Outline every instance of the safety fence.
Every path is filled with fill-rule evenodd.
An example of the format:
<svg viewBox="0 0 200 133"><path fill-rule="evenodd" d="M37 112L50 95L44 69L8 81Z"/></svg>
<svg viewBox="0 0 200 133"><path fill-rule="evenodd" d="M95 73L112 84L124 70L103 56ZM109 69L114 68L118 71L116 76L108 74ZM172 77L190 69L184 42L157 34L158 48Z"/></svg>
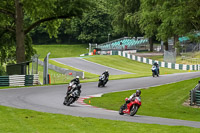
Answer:
<svg viewBox="0 0 200 133"><path fill-rule="evenodd" d="M50 80L49 84L54 84L63 83L67 83L71 81L74 77L74 76L69 73L70 74L49 74ZM43 72L42 71L38 71L39 76L42 77L43 77ZM42 85L43 83L42 78L40 79L41 83Z"/></svg>
<svg viewBox="0 0 200 133"><path fill-rule="evenodd" d="M16 75L4 76L0 76L0 86L27 86L38 85L39 83L39 75L37 74L33 74L35 75Z"/></svg>
<svg viewBox="0 0 200 133"><path fill-rule="evenodd" d="M195 105L200 106L200 80L199 82L195 87L195 88L190 91L190 104L191 106Z"/></svg>
<svg viewBox="0 0 200 133"><path fill-rule="evenodd" d="M155 61L156 62L158 63L160 67L170 68L171 69L186 70L200 70L200 66L199 64L197 65L192 65L180 64L172 63L164 62L156 60L149 59L147 58L134 55L132 54L137 52L135 50L127 51L117 51L111 50L113 51L103 51L100 53L106 53L106 55L117 55L125 57L129 59L144 63L153 65ZM83 56L94 55L91 53L87 54L83 54L79 56Z"/></svg>
<svg viewBox="0 0 200 133"><path fill-rule="evenodd" d="M200 65L191 65L179 64L164 62L159 61L150 59L143 57L136 56L125 52L124 51L122 52L123 51L118 51L118 55L134 60L140 62L149 64L153 65L155 61L156 62L158 63L160 67L170 68L172 69L187 70L200 70Z"/></svg>
<svg viewBox="0 0 200 133"><path fill-rule="evenodd" d="M96 55L118 55L118 50L107 50L103 51L98 51L97 50ZM91 53L82 54L79 56L87 56L94 55L93 52L89 52Z"/></svg>

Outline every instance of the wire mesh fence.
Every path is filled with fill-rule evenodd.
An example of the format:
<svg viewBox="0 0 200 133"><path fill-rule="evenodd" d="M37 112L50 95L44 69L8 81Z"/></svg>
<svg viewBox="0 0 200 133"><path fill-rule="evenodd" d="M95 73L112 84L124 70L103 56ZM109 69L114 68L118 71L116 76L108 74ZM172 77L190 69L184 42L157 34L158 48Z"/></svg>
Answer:
<svg viewBox="0 0 200 133"><path fill-rule="evenodd" d="M176 63L176 51L165 51L164 49L164 62Z"/></svg>
<svg viewBox="0 0 200 133"><path fill-rule="evenodd" d="M74 77L72 75L60 74L50 74L50 80L51 84L64 83L69 83ZM43 77L42 79L43 75L43 72L41 71L38 72L40 79L41 84L43 81Z"/></svg>
<svg viewBox="0 0 200 133"><path fill-rule="evenodd" d="M34 54L36 55L32 56L32 70L31 74L38 74L38 61L39 55Z"/></svg>

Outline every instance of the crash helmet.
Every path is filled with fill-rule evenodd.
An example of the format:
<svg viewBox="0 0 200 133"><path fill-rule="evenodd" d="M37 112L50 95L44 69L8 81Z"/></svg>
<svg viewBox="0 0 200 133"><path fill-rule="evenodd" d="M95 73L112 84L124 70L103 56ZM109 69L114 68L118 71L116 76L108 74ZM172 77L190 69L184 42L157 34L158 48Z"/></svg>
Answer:
<svg viewBox="0 0 200 133"><path fill-rule="evenodd" d="M79 79L79 76L76 76L76 79Z"/></svg>
<svg viewBox="0 0 200 133"><path fill-rule="evenodd" d="M136 96L140 96L141 95L141 91L140 90L136 90Z"/></svg>
<svg viewBox="0 0 200 133"><path fill-rule="evenodd" d="M107 72L108 72L108 70L104 71Z"/></svg>
<svg viewBox="0 0 200 133"><path fill-rule="evenodd" d="M156 61L155 60L154 65L158 65L158 61Z"/></svg>

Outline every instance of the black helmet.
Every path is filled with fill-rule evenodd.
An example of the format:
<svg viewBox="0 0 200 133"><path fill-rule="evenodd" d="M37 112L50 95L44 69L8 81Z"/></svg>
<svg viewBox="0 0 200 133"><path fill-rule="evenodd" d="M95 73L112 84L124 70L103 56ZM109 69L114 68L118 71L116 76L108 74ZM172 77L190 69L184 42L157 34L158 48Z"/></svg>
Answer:
<svg viewBox="0 0 200 133"><path fill-rule="evenodd" d="M136 96L140 96L141 95L141 91L140 90L136 90Z"/></svg>

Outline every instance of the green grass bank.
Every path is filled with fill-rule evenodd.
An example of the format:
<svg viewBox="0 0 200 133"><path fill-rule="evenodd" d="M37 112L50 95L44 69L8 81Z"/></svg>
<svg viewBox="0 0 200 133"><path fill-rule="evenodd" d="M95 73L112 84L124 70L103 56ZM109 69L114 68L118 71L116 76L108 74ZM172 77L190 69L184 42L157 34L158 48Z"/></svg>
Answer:
<svg viewBox="0 0 200 133"><path fill-rule="evenodd" d="M143 115L159 117L178 119L184 120L199 121L200 121L200 117L199 112L200 112L200 108L193 108L189 106L184 106L183 103L189 99L189 91L195 87L195 86L198 82L199 78L194 78L196 79L192 79L179 82L160 86L141 89L142 93L141 95L142 99L142 105L137 113L139 115ZM90 99L91 105L98 107L118 111L121 105L125 103L125 98L128 97L133 93L135 93L135 90L130 90L132 91L127 91L104 94L101 98L96 98L86 99L85 101L88 105Z"/></svg>
<svg viewBox="0 0 200 133"><path fill-rule="evenodd" d="M82 54L88 53L88 44L77 44L73 45L67 44L58 44L54 45L33 45L33 48L36 49L37 53L37 54L41 55L38 57L43 60L49 52L51 53L49 57L50 58L54 58L71 57L79 57L81 53Z"/></svg>
<svg viewBox="0 0 200 133"><path fill-rule="evenodd" d="M77 117L59 114L55 114L38 112L29 110L21 109L17 109L9 107L0 106L0 132L3 133L62 133L66 132L81 133L114 133L131 132L154 133L158 132L167 133L190 133L188 132L196 133L200 132L200 129L196 128L180 126L171 126L152 124L133 123L131 122L118 121L102 119L89 118Z"/></svg>

